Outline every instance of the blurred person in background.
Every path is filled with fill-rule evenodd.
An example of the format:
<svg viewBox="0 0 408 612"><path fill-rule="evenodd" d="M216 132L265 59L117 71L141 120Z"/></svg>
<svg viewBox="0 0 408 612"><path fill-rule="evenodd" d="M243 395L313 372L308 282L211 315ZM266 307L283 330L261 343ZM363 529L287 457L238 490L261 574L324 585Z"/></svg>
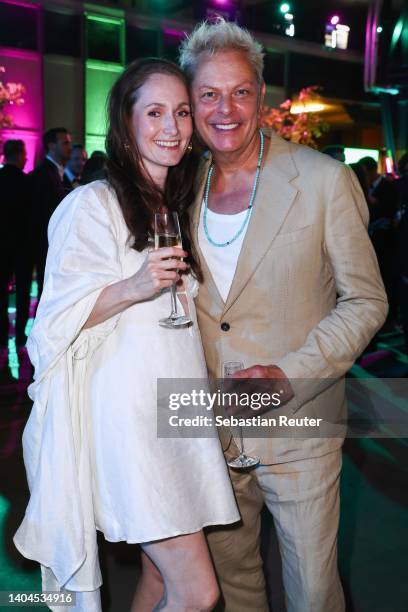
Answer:
<svg viewBox="0 0 408 612"><path fill-rule="evenodd" d="M324 147L321 152L328 155L334 159L335 159L343 163L345 162L345 158L344 147L340 145L329 145L325 147Z"/></svg>
<svg viewBox="0 0 408 612"><path fill-rule="evenodd" d="M87 154L82 144L73 144L71 155L64 169L64 182L65 186L69 189L73 189L81 184L81 179L84 167L87 160Z"/></svg>
<svg viewBox="0 0 408 612"><path fill-rule="evenodd" d="M401 321L404 335L404 349L408 355L408 154L407 152L399 158L398 167L400 177L397 181L397 185L399 196L399 210L397 227L398 269L399 274L398 283L398 300L399 304Z"/></svg>
<svg viewBox="0 0 408 612"><path fill-rule="evenodd" d="M400 178L398 179L396 184L398 189L399 197L399 208L404 209L408 207L408 152L407 152L399 158L398 167Z"/></svg>
<svg viewBox="0 0 408 612"><path fill-rule="evenodd" d="M83 170L81 182L84 185L96 180L100 180L106 177L105 166L107 158L106 154L101 151L94 151L86 162Z"/></svg>
<svg viewBox="0 0 408 612"><path fill-rule="evenodd" d="M398 268L399 275L398 282L398 299L399 303L401 320L404 336L404 350L408 355L408 208L405 207L397 227Z"/></svg>
<svg viewBox="0 0 408 612"><path fill-rule="evenodd" d="M9 140L4 143L3 152L6 164L0 170L0 190L2 202L0 209L0 372L0 377L5 382L11 382L11 374L8 367L8 348L9 330L8 307L8 290L14 275L16 288L16 324L15 331L17 348L22 348L26 343L25 329L29 314L30 292L32 276L32 253L30 237L30 201L27 175L23 172L27 159L25 143L21 140Z"/></svg>
<svg viewBox="0 0 408 612"><path fill-rule="evenodd" d="M107 156L105 151L99 150L94 150L90 156L90 158L101 157L105 159L107 159Z"/></svg>
<svg viewBox="0 0 408 612"><path fill-rule="evenodd" d="M364 168L367 177L369 198L370 222L376 221L378 219L389 219L391 222L395 217L396 212L398 208L398 194L396 185L393 176L386 174L380 174L378 171L378 164L374 158L367 156L359 160L358 164Z"/></svg>
<svg viewBox="0 0 408 612"><path fill-rule="evenodd" d="M368 183L368 202L370 217L369 232L377 257L389 304L389 310L386 327L392 328L397 318L397 292L396 288L397 268L396 236L394 223L398 209L399 199L396 182L391 175L379 174L377 162L371 157L367 156L359 160L358 164L362 166L366 172Z"/></svg>
<svg viewBox="0 0 408 612"><path fill-rule="evenodd" d="M353 163L348 165L355 174L357 178L366 200L367 206L369 202L369 191L368 178L367 173L363 165L357 163Z"/></svg>
<svg viewBox="0 0 408 612"><path fill-rule="evenodd" d="M71 136L65 127L57 127L49 130L43 135L43 143L45 154L45 158L41 164L37 166L29 176L32 202L33 224L34 259L37 273L38 299L40 298L43 289L45 265L48 247L47 229L51 216L58 205L71 189L64 184L64 169L71 156L72 146Z"/></svg>

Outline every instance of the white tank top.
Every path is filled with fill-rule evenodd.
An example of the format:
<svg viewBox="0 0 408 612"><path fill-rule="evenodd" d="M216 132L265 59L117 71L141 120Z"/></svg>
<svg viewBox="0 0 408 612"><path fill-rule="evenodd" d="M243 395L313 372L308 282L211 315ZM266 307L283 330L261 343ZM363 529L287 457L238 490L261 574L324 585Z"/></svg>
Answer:
<svg viewBox="0 0 408 612"><path fill-rule="evenodd" d="M211 244L205 234L203 224L204 202L201 209L198 233L198 239L199 245L213 278L219 292L224 302L226 302L229 293L236 269L239 256L248 226L248 223L241 235L230 245L223 247L217 247ZM247 209L237 214L223 214L215 213L208 209L207 212L207 226L209 234L214 241L221 243L225 242L233 237L239 230L247 213Z"/></svg>

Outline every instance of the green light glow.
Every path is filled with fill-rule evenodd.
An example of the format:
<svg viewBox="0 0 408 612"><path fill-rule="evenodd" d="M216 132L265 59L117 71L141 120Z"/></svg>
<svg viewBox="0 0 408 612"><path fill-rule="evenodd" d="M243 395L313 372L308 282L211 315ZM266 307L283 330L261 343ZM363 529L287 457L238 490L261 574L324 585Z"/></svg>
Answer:
<svg viewBox="0 0 408 612"><path fill-rule="evenodd" d="M110 62L102 61L104 60L86 59L86 69L91 69L106 72L110 72L114 73L118 75L123 71L123 67L121 64Z"/></svg>
<svg viewBox="0 0 408 612"><path fill-rule="evenodd" d="M97 35L99 30L102 37L107 24L117 26L119 30L119 52L115 52L114 58L121 58L118 62L112 62L94 59L87 59L85 63L85 143L86 149L89 155L95 150L105 150L105 138L107 125L106 106L109 92L117 78L124 69L125 59L125 20L119 16L109 16L97 14L86 14L87 19L101 24L101 26L93 25Z"/></svg>
<svg viewBox="0 0 408 612"><path fill-rule="evenodd" d="M105 151L105 136L101 136L86 134L85 139L85 148L89 157L95 150L101 151Z"/></svg>
<svg viewBox="0 0 408 612"><path fill-rule="evenodd" d="M368 156L371 157L378 163L379 157L379 151L374 149L350 148L344 148L345 158L345 164L357 163L361 159Z"/></svg>
<svg viewBox="0 0 408 612"><path fill-rule="evenodd" d="M280 12L283 14L288 13L290 10L290 5L287 3L282 3L280 6Z"/></svg>
<svg viewBox="0 0 408 612"><path fill-rule="evenodd" d="M96 149L100 149L104 150L104 142L107 124L106 110L106 106L108 94L112 86L123 69L122 65L94 60L87 60L85 70L85 82L86 100L85 109L86 141L86 149L89 154Z"/></svg>
<svg viewBox="0 0 408 612"><path fill-rule="evenodd" d="M18 379L19 373L19 359L17 354L17 350L15 342L15 337L9 338L8 343L8 347L9 355L8 362L12 375L16 379Z"/></svg>
<svg viewBox="0 0 408 612"><path fill-rule="evenodd" d="M7 516L11 509L11 505L8 499L0 495L0 531L2 535L0 542L0 590L41 591L41 586L40 567L34 571L30 568L29 570L23 570L16 567L9 555L4 540L4 536L7 532L6 528ZM41 606L37 608L39 611L47 609ZM4 609L2 605L1 609Z"/></svg>
<svg viewBox="0 0 408 612"><path fill-rule="evenodd" d="M403 29L403 21L404 23L403 17L401 17L395 26L392 37L391 44L391 51L393 51L397 44L401 36Z"/></svg>
<svg viewBox="0 0 408 612"><path fill-rule="evenodd" d="M1 496L0 497L0 521L4 521L5 517L10 506L10 502L5 498Z"/></svg>
<svg viewBox="0 0 408 612"><path fill-rule="evenodd" d="M124 24L124 20L120 18L109 17L105 16L95 15L89 15L89 14L86 16L88 20L94 21L102 23L117 25L122 26L120 25Z"/></svg>
<svg viewBox="0 0 408 612"><path fill-rule="evenodd" d="M385 93L391 95L396 95L400 94L399 89L390 87L374 87L372 90L373 92L378 94L381 93Z"/></svg>

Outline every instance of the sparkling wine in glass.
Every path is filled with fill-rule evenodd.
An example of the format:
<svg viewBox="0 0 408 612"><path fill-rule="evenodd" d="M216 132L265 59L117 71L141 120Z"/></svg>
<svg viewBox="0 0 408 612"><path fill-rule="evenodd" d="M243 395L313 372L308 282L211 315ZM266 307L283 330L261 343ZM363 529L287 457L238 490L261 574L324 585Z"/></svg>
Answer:
<svg viewBox="0 0 408 612"><path fill-rule="evenodd" d="M165 213L155 213L154 225L155 237L155 249L166 247L177 247L182 248L181 234L178 216L177 212L167 212ZM187 325L191 323L191 319L184 315L179 314L177 310L176 283L174 282L171 287L171 312L169 316L158 321L161 326L169 328L175 328Z"/></svg>
<svg viewBox="0 0 408 612"><path fill-rule="evenodd" d="M241 426L239 427L240 445L240 453L238 457L227 462L230 467L236 469L247 469L255 467L260 463L260 458L256 456L251 456L246 454L244 448L243 431ZM223 363L223 374L224 378L231 378L238 371L244 369L244 365L243 362L237 361L228 361Z"/></svg>

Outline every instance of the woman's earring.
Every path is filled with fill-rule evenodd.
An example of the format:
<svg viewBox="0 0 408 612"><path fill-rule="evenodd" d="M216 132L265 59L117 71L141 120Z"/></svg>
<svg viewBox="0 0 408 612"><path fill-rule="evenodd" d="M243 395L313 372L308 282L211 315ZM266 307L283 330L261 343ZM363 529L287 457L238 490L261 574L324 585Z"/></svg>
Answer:
<svg viewBox="0 0 408 612"><path fill-rule="evenodd" d="M129 143L125 142L124 145L124 149L128 152L130 150L130 146Z"/></svg>
<svg viewBox="0 0 408 612"><path fill-rule="evenodd" d="M190 141L189 145L187 147L186 152L187 154L191 153L192 149L193 149L193 145L191 141Z"/></svg>

